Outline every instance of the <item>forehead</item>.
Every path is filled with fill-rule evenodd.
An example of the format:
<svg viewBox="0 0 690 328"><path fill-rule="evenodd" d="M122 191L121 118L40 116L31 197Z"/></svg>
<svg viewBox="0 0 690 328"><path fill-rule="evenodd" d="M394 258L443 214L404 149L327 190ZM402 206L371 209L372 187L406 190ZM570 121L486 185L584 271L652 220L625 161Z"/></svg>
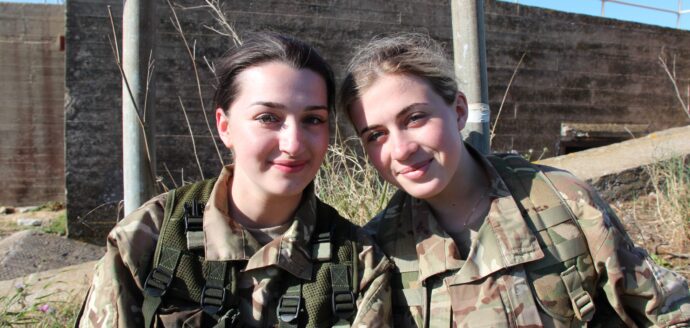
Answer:
<svg viewBox="0 0 690 328"><path fill-rule="evenodd" d="M239 73L236 80L238 91L240 97L249 95L260 96L274 96L291 97L299 95L308 95L312 96L325 97L326 89L325 80L317 73L309 69L304 68L300 69L279 61L273 61L252 66Z"/></svg>
<svg viewBox="0 0 690 328"><path fill-rule="evenodd" d="M414 75L406 74L385 74L376 79L369 87L360 92L360 97L353 102L352 110L356 107L365 110L375 109L380 110L384 108L397 107L400 109L412 103L424 103L437 96L427 81Z"/></svg>

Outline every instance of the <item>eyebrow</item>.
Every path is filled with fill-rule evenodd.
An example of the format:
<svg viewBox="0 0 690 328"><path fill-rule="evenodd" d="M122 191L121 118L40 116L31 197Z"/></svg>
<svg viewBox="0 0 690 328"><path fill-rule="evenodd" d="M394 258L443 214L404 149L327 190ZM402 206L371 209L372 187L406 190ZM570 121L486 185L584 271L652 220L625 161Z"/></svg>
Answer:
<svg viewBox="0 0 690 328"><path fill-rule="evenodd" d="M286 106L280 103L272 102L259 101L257 102L251 103L250 106L262 106L270 108L279 109L284 109ZM328 106L324 105L313 105L305 107L306 111L324 110L328 110Z"/></svg>
<svg viewBox="0 0 690 328"><path fill-rule="evenodd" d="M396 114L396 120L397 120L401 117L406 115L409 112L421 106L426 106L429 104L427 103L414 103L405 107L400 111ZM373 126L368 126L364 128L359 132L359 136L361 136L365 133L373 129L375 129L381 126L382 125L371 125Z"/></svg>

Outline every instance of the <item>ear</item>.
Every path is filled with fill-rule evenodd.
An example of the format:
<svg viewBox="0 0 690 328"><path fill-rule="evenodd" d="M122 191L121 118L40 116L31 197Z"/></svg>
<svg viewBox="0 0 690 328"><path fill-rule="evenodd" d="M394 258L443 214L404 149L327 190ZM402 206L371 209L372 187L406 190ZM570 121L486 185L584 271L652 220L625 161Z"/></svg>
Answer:
<svg viewBox="0 0 690 328"><path fill-rule="evenodd" d="M217 130L220 137L225 146L229 149L232 149L232 141L229 134L229 120L225 112L222 108L217 108L215 113Z"/></svg>
<svg viewBox="0 0 690 328"><path fill-rule="evenodd" d="M468 108L467 101L465 96L462 92L458 91L456 98L455 104L455 108L457 116L458 131L464 129L468 116Z"/></svg>

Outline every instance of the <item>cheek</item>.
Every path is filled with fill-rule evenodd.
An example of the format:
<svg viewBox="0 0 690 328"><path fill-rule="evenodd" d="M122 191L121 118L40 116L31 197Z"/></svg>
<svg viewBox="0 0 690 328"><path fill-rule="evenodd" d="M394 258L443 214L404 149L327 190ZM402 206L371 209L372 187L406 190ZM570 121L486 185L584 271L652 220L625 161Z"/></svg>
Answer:
<svg viewBox="0 0 690 328"><path fill-rule="evenodd" d="M381 147L366 147L366 152L369 159L371 163L380 174L386 178L388 178L389 167L390 163L387 159L386 153L384 147L380 146Z"/></svg>
<svg viewBox="0 0 690 328"><path fill-rule="evenodd" d="M310 138L314 153L322 159L325 155L328 149L329 141L329 134L328 125L311 132Z"/></svg>

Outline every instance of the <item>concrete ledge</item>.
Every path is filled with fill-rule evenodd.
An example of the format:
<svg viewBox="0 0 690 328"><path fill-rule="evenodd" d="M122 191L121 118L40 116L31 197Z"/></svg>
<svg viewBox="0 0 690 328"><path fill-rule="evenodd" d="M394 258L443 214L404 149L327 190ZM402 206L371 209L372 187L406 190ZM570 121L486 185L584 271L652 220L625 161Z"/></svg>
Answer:
<svg viewBox="0 0 690 328"><path fill-rule="evenodd" d="M642 138L634 139L611 145L587 150L566 155L543 160L536 163L555 167L569 171L593 185L602 195L607 200L622 200L632 198L639 194L648 192L648 182L649 178L644 168L645 166L679 157L687 157L690 153L690 126L685 126L652 133Z"/></svg>

